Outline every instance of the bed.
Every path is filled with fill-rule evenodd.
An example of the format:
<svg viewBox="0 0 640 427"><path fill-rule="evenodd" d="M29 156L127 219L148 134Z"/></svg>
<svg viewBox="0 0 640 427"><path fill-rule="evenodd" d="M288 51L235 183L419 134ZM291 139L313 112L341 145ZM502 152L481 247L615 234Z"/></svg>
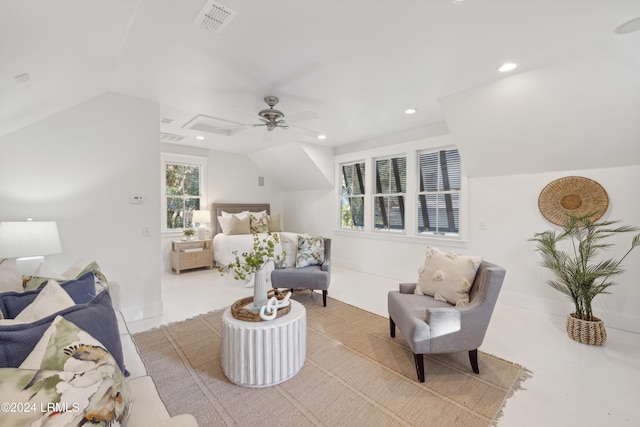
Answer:
<svg viewBox="0 0 640 427"><path fill-rule="evenodd" d="M241 203L212 203L213 229L213 253L214 261L217 266L224 266L228 265L235 260L234 250L239 253L251 251L253 247L253 234L249 233L243 234L225 234L220 219L224 216L230 214L237 214L250 213L271 215L270 205L262 203L253 204ZM270 227L271 232L278 233L280 242L276 247L276 254L280 254L284 250L286 254L284 265L288 267L295 265L295 258L296 254L298 233L279 231L281 228L278 214L271 219L277 224L277 227ZM260 237L268 235L265 233L259 233Z"/></svg>
<svg viewBox="0 0 640 427"><path fill-rule="evenodd" d="M311 289L311 296L315 290L322 291L323 304L326 308L331 266L331 239L318 236L300 235L298 233L281 231L281 226L279 215L275 215L273 224L269 221L269 231L278 234L280 242L275 248L277 255L285 250L286 255L282 268L274 269L273 262L266 268L270 271L269 279L273 287L278 288L299 289ZM216 265L225 267L235 260L234 250L239 254L251 251L253 247L253 233L240 234L229 233L229 224L222 219L226 216L248 212L253 212L257 215L265 214L271 215L269 204L248 204L214 203L212 207L213 223L213 252ZM317 245L313 248L306 247L304 242L315 241ZM317 257L308 256L309 251L316 253ZM301 241L299 254L299 240ZM225 234L223 228L227 229Z"/></svg>

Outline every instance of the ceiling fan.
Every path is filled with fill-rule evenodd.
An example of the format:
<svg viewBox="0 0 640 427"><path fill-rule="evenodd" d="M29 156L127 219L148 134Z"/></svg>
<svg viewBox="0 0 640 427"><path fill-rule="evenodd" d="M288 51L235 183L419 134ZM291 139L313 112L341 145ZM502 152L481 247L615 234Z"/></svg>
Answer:
<svg viewBox="0 0 640 427"><path fill-rule="evenodd" d="M284 118L284 114L279 110L272 108L279 102L279 98L275 96L266 96L264 99L265 103L270 107L259 111L258 115L263 123L261 124L255 124L252 126L266 126L268 131L272 131L279 127L284 129L288 129L289 127L286 123Z"/></svg>
<svg viewBox="0 0 640 427"><path fill-rule="evenodd" d="M299 127L291 124L298 121L313 119L318 117L316 113L311 111L294 114L285 118L285 114L281 111L273 107L279 102L279 98L275 96L267 96L263 98L269 108L262 109L258 113L258 119L262 123L239 125L243 127L250 126L256 127L261 126L265 126L268 131L273 131L279 129L292 129L306 134L312 137L317 138L321 136L321 133L316 131Z"/></svg>

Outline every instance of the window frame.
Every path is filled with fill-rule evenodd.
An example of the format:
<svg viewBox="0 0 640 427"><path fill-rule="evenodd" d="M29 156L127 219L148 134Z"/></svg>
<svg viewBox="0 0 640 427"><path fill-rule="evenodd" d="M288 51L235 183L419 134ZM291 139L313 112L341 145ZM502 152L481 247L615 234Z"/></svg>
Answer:
<svg viewBox="0 0 640 427"><path fill-rule="evenodd" d="M366 198L368 185L367 182L367 162L363 160L356 160L354 161L339 163L339 184L339 229L346 231L364 231L366 223ZM362 226L345 227L343 224L342 218L344 214L343 209L343 199L346 198L349 200L349 207L353 206L350 199L358 198L362 199L363 221ZM354 166L357 171L359 165L363 165L363 172L358 173L361 191L359 194L345 195L344 192L343 180L345 176L344 173L344 168L348 166ZM351 215L351 221L353 222L353 215ZM349 211L353 212L352 207Z"/></svg>
<svg viewBox="0 0 640 427"><path fill-rule="evenodd" d="M335 186L335 195L334 222L337 235L349 236L356 232L363 238L381 240L403 242L412 242L420 244L431 241L435 244L441 244L453 247L466 247L469 230L468 206L468 178L465 174L464 163L459 147L454 144L449 135L443 135L420 140L348 152L340 153L334 156L335 181L340 184ZM457 150L460 157L460 184L458 218L458 234L452 235L418 233L418 193L420 188L419 153L453 150ZM381 230L375 230L374 205L372 191L375 187L375 159L406 156L407 167L406 175L405 222L404 233ZM365 184L364 227L357 229L341 228L342 165L365 162L365 167L371 172L366 175Z"/></svg>
<svg viewBox="0 0 640 427"><path fill-rule="evenodd" d="M206 177L207 165L207 159L204 157L162 152L161 155L161 166L160 170L161 186L161 233L164 235L182 235L184 231L185 227L179 228L171 228L167 227L167 203L168 197L166 183L166 170L167 164L175 164L199 167L200 171L199 176L199 196L187 196L190 198L199 198L200 209L207 209L207 202L206 198L207 190L207 181Z"/></svg>
<svg viewBox="0 0 640 427"><path fill-rule="evenodd" d="M407 229L406 225L407 190L408 178L407 174L408 168L407 169L408 157L406 152L402 154L377 157L372 159L374 178L374 185L371 196L372 210L372 230L377 233L405 234ZM379 173L378 162L383 161L389 161L390 169L394 169L393 180L401 180L395 167L393 167L393 160L404 159L404 176L405 180L404 191L400 192L384 192L384 189L379 188ZM403 228L397 229L392 228L390 222L390 213L387 215L386 228L377 228L375 217L377 203L380 198L389 200L385 207L390 206L392 197L398 197L398 207L400 211L401 220ZM389 181L391 186L391 175ZM397 188L398 182L395 183Z"/></svg>
<svg viewBox="0 0 640 427"><path fill-rule="evenodd" d="M462 160L459 151L456 147L447 147L448 148L418 150L416 154L417 166L417 190L415 199L416 219L416 236L423 237L461 238L462 196L463 177L462 170ZM441 232L439 227L440 223L439 214L441 210L437 205L435 209L436 215L435 223L436 227L436 231L419 231L420 215L419 210L425 210L429 209L421 202L421 196L427 197L429 195L433 195L438 199L441 195L444 199L447 221L447 225L455 224L454 202L451 196L457 194L457 209L458 219L457 223L458 227L457 232L449 229ZM420 160L423 154L435 154L437 157L437 165L436 190L422 189L424 184L422 179L423 177L421 168L422 164ZM458 170L460 174L458 178L460 183L460 189L446 189L448 185L450 174L442 172L446 169L446 151L456 151L459 159ZM445 158L445 166L442 165L443 155ZM443 188L440 188L440 183L442 183Z"/></svg>

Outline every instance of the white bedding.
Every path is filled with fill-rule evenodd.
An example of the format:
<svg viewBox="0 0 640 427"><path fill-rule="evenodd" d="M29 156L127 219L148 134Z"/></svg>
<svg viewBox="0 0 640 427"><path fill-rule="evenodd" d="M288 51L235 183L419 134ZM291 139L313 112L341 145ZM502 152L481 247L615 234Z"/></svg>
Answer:
<svg viewBox="0 0 640 427"><path fill-rule="evenodd" d="M226 266L235 260L234 250L239 254L253 250L253 234L229 235L219 233L214 236L213 241L213 252L214 260L218 266ZM278 232L280 243L276 244L275 251L276 255L280 255L284 249L286 255L284 265L287 267L295 266L295 262L297 250L297 245L298 233L286 232ZM261 233L258 235L261 239L267 236L267 233Z"/></svg>

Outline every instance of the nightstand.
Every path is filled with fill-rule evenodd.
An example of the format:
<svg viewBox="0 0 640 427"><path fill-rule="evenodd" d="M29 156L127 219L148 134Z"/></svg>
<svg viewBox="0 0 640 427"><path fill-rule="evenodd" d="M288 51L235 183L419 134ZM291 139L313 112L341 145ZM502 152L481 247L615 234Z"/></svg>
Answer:
<svg viewBox="0 0 640 427"><path fill-rule="evenodd" d="M172 243L171 264L172 270L178 274L183 270L204 267L213 268L212 240L174 240Z"/></svg>

